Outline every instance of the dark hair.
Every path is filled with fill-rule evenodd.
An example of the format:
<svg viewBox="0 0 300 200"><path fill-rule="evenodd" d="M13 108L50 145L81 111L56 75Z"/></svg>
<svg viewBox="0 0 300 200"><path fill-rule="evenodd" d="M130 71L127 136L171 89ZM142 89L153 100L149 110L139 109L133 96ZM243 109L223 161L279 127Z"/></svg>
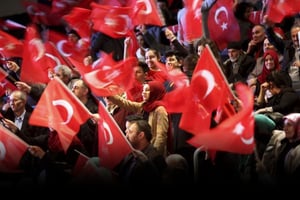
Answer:
<svg viewBox="0 0 300 200"><path fill-rule="evenodd" d="M139 61L137 65L137 66L141 67L144 72L145 73L149 71L149 68L147 64L143 61Z"/></svg>
<svg viewBox="0 0 300 200"><path fill-rule="evenodd" d="M273 71L266 77L266 81L269 82L271 82L276 86L279 88L283 88L292 87L292 81L290 77L286 72L282 71L279 71L275 70L277 71Z"/></svg>
<svg viewBox="0 0 300 200"><path fill-rule="evenodd" d="M77 31L76 31L73 29L71 30L66 34L73 34L80 39L81 38Z"/></svg>
<svg viewBox="0 0 300 200"><path fill-rule="evenodd" d="M126 121L131 122L138 120L142 120L146 119L142 116L144 115L138 114L132 114L130 115L129 115L125 117Z"/></svg>
<svg viewBox="0 0 300 200"><path fill-rule="evenodd" d="M142 115L134 114L132 115L130 115L126 116L126 121L127 121L133 124L136 124L138 128L137 132L144 132L146 138L148 142L150 142L152 138L151 126L149 124L147 120L146 121Z"/></svg>
<svg viewBox="0 0 300 200"><path fill-rule="evenodd" d="M248 19L245 19L244 14L248 8L253 8L254 10L254 5L250 3L246 2L241 2L237 4L236 5L234 9L234 15L237 19L245 21L245 20L248 21Z"/></svg>

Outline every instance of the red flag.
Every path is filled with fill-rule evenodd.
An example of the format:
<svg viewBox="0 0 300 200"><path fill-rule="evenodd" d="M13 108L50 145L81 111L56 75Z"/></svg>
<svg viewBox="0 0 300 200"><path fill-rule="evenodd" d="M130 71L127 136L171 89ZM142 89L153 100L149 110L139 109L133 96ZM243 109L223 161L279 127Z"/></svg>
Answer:
<svg viewBox="0 0 300 200"><path fill-rule="evenodd" d="M84 167L86 163L89 159L89 157L84 154L80 152L75 149L75 150L79 155L77 159L76 163L72 171L72 175L75 176L76 176L81 172Z"/></svg>
<svg viewBox="0 0 300 200"><path fill-rule="evenodd" d="M122 7L106 6L98 4L93 2L91 5L92 9L91 16L90 16L93 23L93 29L97 31L99 31L113 38L120 38L129 36L132 34L133 26L131 18L132 20L132 8L130 7Z"/></svg>
<svg viewBox="0 0 300 200"><path fill-rule="evenodd" d="M170 82L170 84L175 85L172 87L176 88L185 87L189 85L189 80L186 74L180 70L169 70L168 72L166 65L160 62L156 61L155 64L165 75L165 77L167 77Z"/></svg>
<svg viewBox="0 0 300 200"><path fill-rule="evenodd" d="M132 151L132 147L115 121L100 101L98 106L99 110L100 119L98 122L98 141L99 139L98 155L100 159L101 166L108 167L106 168L112 169L126 156Z"/></svg>
<svg viewBox="0 0 300 200"><path fill-rule="evenodd" d="M253 93L248 86L241 83L236 84L236 90L239 97L242 102L243 107L238 113L231 117L225 120L221 123L215 128L206 131L196 135L187 142L196 147L204 146L205 148L243 154L249 154L253 153L254 147L254 128L253 105Z"/></svg>
<svg viewBox="0 0 300 200"><path fill-rule="evenodd" d="M233 96L225 78L223 74L208 45L206 47L203 51L202 55L199 59L193 74L190 86L188 87L175 89L175 90L165 95L164 100L166 103L166 109L170 112L182 112L181 120L179 126L182 129L195 134L201 133L203 130L207 130L210 128L211 116L212 112L225 104L228 100L232 98Z"/></svg>
<svg viewBox="0 0 300 200"><path fill-rule="evenodd" d="M86 66L87 65L84 65L83 61L79 61L78 59L73 56L68 57L68 59L76 68L82 76L87 73L91 72L95 70L103 68L105 66L110 66L115 65L118 63L112 58L112 54L106 54L105 52L101 52L101 56L95 61L90 65Z"/></svg>
<svg viewBox="0 0 300 200"><path fill-rule="evenodd" d="M89 9L74 7L71 11L71 12L63 16L63 18L68 24L73 29L83 38L85 38L89 39L91 35L91 22L89 18L91 13L91 10Z"/></svg>
<svg viewBox="0 0 300 200"><path fill-rule="evenodd" d="M18 89L15 85L8 80L6 79L2 79L4 80L0 81L0 96L2 96L7 92L5 91L10 91L7 93L9 93L13 91Z"/></svg>
<svg viewBox="0 0 300 200"><path fill-rule="evenodd" d="M35 82L48 83L49 79L48 74L48 70L49 68L47 64L47 59L45 55L46 53L46 49L34 25L32 25L27 27L25 35L23 58L27 58L22 60L22 65L21 69L20 78L21 80L27 82ZM37 75L38 73L38 76L33 76L33 74Z"/></svg>
<svg viewBox="0 0 300 200"><path fill-rule="evenodd" d="M211 8L209 12L208 21L208 27L210 34L210 38L214 41L215 41L220 51L226 48L229 41L239 41L240 39L240 32L238 23L233 13L233 1L231 0L218 0Z"/></svg>
<svg viewBox="0 0 300 200"><path fill-rule="evenodd" d="M155 1L153 0L140 0L135 2L134 9L133 17L134 19L134 25L146 24L150 25L163 26L165 23L164 19L161 13L160 8L158 8Z"/></svg>
<svg viewBox="0 0 300 200"><path fill-rule="evenodd" d="M300 0L269 0L267 7L266 14L270 20L271 20L276 23L280 23L283 19L284 17L288 16L292 16L300 12Z"/></svg>
<svg viewBox="0 0 300 200"><path fill-rule="evenodd" d="M80 125L87 121L90 117L90 113L88 110L78 99L65 85L59 78L55 77L49 82L36 106L31 115L29 122L31 125L35 125L53 128L53 129L57 131L61 144L65 151L66 151L71 143L73 138L77 133L79 131Z"/></svg>
<svg viewBox="0 0 300 200"><path fill-rule="evenodd" d="M79 3L75 1L73 1L55 0L51 1L51 5L44 4L42 3L38 3L26 0L23 0L23 4L26 9L26 11L30 17L33 23L42 24L53 26L63 25L62 24L62 20L59 19L61 19L63 15L67 14L72 8L72 7L77 5Z"/></svg>
<svg viewBox="0 0 300 200"><path fill-rule="evenodd" d="M75 60L78 62L82 62L83 64L83 60L88 53L89 49L88 48L88 43L84 43L83 40L75 44L69 41L66 35L56 32L52 30L49 30L48 33L48 41L53 43L55 46L57 50L62 56L68 58L66 59L72 58L70 59Z"/></svg>
<svg viewBox="0 0 300 200"><path fill-rule="evenodd" d="M186 9L186 13L184 17L183 27L185 36L184 37L187 41L191 41L190 42L200 38L202 35L202 21L201 6L202 1L198 0L194 0L196 1L186 1L185 5Z"/></svg>
<svg viewBox="0 0 300 200"><path fill-rule="evenodd" d="M11 35L5 32L0 30L0 52L5 58L10 57L22 57L23 49L23 42Z"/></svg>
<svg viewBox="0 0 300 200"><path fill-rule="evenodd" d="M230 89L226 79L218 63L215 59L213 54L208 46L206 45L201 56L198 61L195 69L192 76L191 84L191 88L194 93L198 95L201 102L206 109L211 112L219 107L219 106L224 104L229 98L233 96Z"/></svg>
<svg viewBox="0 0 300 200"><path fill-rule="evenodd" d="M19 171L18 166L19 166L19 162L21 158L27 149L28 148L28 144L26 143L14 134L7 129L1 125L0 126L0 171L3 172L15 172Z"/></svg>
<svg viewBox="0 0 300 200"><path fill-rule="evenodd" d="M123 1L125 0L101 0L101 4L104 5L118 6L120 7L124 6L128 6L132 5L132 2L137 0L129 0Z"/></svg>
<svg viewBox="0 0 300 200"><path fill-rule="evenodd" d="M53 44L47 41L44 44L39 35L35 26L29 26L26 33L25 40L24 50L23 55L23 59L20 77L22 81L29 82L35 82L48 83L50 79L49 80L48 72L53 70L56 66L61 65L68 65L68 64L58 51ZM32 76L32 74L39 74L39 76Z"/></svg>
<svg viewBox="0 0 300 200"><path fill-rule="evenodd" d="M83 78L87 84L88 84L92 91L96 96L109 96L123 93L125 91L131 86L131 82L133 79L133 67L137 64L137 59L134 57L130 57L123 61L118 62L118 64L112 66L104 64L101 68L93 71L89 73L83 74Z"/></svg>
<svg viewBox="0 0 300 200"><path fill-rule="evenodd" d="M52 15L50 15L51 10L51 6L42 3L38 3L31 1L27 0L23 0L22 2L24 7L25 7L27 13L31 19L31 20L33 23L49 25L58 25L60 22L59 18L56 18L55 22Z"/></svg>
<svg viewBox="0 0 300 200"><path fill-rule="evenodd" d="M261 24L262 18L261 20L262 15L262 11L252 11L250 14L249 19L253 24L258 25L256 24Z"/></svg>

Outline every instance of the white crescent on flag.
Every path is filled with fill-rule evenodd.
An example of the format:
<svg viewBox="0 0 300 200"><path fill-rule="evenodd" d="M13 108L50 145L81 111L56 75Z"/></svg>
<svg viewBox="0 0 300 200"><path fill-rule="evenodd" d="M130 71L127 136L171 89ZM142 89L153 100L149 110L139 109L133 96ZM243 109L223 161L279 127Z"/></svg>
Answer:
<svg viewBox="0 0 300 200"><path fill-rule="evenodd" d="M67 100L60 99L58 100L54 100L53 99L52 104L55 106L59 105L64 107L66 109L67 113L67 117L65 121L60 123L64 124L68 124L70 121L73 115L74 110L73 109L69 102L65 101Z"/></svg>
<svg viewBox="0 0 300 200"><path fill-rule="evenodd" d="M148 15L152 12L152 8L151 4L149 0L137 0L136 3L136 4L140 3L144 3L144 4L146 8L147 9L141 10L138 12L143 15Z"/></svg>
<svg viewBox="0 0 300 200"><path fill-rule="evenodd" d="M104 132L104 136L106 143L106 144L110 145L113 144L113 136L109 126L106 122L103 121Z"/></svg>

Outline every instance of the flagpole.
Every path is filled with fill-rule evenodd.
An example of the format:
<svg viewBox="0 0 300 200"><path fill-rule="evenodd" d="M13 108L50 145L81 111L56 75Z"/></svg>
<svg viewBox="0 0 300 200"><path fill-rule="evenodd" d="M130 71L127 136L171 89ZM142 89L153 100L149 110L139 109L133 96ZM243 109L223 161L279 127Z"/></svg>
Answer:
<svg viewBox="0 0 300 200"><path fill-rule="evenodd" d="M213 53L209 45L207 44L205 45L206 47L209 51L212 56L213 59L215 63L218 67L218 69L224 80L224 81L229 89L230 92L234 98L238 98L236 96L229 85L229 84L226 77L223 72Z"/></svg>

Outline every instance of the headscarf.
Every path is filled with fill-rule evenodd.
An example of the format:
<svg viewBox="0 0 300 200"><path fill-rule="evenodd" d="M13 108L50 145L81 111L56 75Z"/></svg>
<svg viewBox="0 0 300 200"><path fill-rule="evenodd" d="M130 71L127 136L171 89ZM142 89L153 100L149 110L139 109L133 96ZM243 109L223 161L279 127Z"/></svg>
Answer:
<svg viewBox="0 0 300 200"><path fill-rule="evenodd" d="M280 70L280 66L279 62L278 53L274 50L270 49L266 51L263 56L263 60L265 60L266 56L269 55L273 58L274 62L274 66L275 65L273 69L267 69L266 64L265 66L265 62L264 61L262 72L258 77L258 80L261 84L265 82L266 80L267 75L271 73L272 71L276 70Z"/></svg>
<svg viewBox="0 0 300 200"><path fill-rule="evenodd" d="M300 138L300 113L293 113L289 114L283 117L284 122L286 120L288 120L294 124L295 132L294 138L295 140L299 140Z"/></svg>
<svg viewBox="0 0 300 200"><path fill-rule="evenodd" d="M164 86L161 82L157 81L149 81L147 84L149 85L150 89L149 99L144 103L143 108L146 112L150 112L157 108L159 106L164 106L164 105L163 101L161 101L164 96L166 93L165 87Z"/></svg>

